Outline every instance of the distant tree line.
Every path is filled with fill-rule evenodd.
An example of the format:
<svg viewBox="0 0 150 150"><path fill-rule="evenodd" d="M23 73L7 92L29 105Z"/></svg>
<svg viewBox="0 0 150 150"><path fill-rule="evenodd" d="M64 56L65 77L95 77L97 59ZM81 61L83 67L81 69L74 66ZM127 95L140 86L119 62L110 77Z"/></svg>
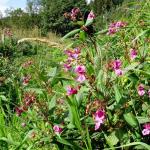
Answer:
<svg viewBox="0 0 150 150"><path fill-rule="evenodd" d="M83 13L84 13L92 8L93 10L94 8L95 13L99 15L105 11L109 11L110 8L117 4L121 3L124 0L96 0L92 1L90 5L87 5L86 1L84 0L27 0L26 11L22 10L21 8L15 9L10 8L5 11L6 14L5 17L0 17L0 28L9 27L13 27L27 29L32 29L33 27L37 27L41 30L43 34L45 34L49 31L52 31L58 33L65 34L69 31L77 27L76 26L76 25L71 22L70 21L70 20L65 18L64 15L65 12L69 12L75 7L79 7Z"/></svg>

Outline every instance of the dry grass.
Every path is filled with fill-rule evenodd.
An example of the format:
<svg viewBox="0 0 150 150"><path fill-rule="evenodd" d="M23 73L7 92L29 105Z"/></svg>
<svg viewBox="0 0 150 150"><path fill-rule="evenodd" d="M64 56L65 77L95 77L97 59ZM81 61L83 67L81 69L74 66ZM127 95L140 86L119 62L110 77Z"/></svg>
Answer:
<svg viewBox="0 0 150 150"><path fill-rule="evenodd" d="M28 41L35 42L39 42L48 44L48 46L57 47L58 45L58 48L62 48L63 49L69 45L70 41L71 40L67 40L64 42L61 41L61 37L60 35L56 35L56 33L49 32L46 37L43 37L40 29L39 29L35 27L36 28L34 28L31 30L24 29L20 29L12 28L12 31L15 36L19 39L20 39L19 42L21 41L22 42L27 40ZM3 33L2 29L0 29L0 35L4 34Z"/></svg>

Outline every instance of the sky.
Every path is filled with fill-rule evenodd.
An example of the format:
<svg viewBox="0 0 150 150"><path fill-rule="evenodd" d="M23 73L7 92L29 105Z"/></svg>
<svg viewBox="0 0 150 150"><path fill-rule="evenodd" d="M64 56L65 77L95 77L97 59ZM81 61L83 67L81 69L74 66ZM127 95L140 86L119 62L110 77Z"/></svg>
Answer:
<svg viewBox="0 0 150 150"><path fill-rule="evenodd" d="M0 0L0 10L4 15L4 10L5 12L6 8L12 8L10 7L16 8L20 8L24 9L26 6L26 0ZM86 0L88 4L90 1L94 1L92 0Z"/></svg>
<svg viewBox="0 0 150 150"><path fill-rule="evenodd" d="M12 7L15 8L20 8L24 9L26 6L26 0L0 0L0 11L4 14L5 9L8 8Z"/></svg>

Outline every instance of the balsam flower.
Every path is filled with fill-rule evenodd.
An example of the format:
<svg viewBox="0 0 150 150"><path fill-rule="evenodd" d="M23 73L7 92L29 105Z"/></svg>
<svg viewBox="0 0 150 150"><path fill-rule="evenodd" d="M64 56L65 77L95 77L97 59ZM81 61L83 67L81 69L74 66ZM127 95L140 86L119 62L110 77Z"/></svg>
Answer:
<svg viewBox="0 0 150 150"><path fill-rule="evenodd" d="M64 64L64 68L66 72L67 71L71 70L72 66L69 64Z"/></svg>
<svg viewBox="0 0 150 150"><path fill-rule="evenodd" d="M73 59L77 59L80 53L80 49L78 48L73 49L75 50L65 50L64 52L67 56L68 54L68 57Z"/></svg>
<svg viewBox="0 0 150 150"><path fill-rule="evenodd" d="M120 68L122 64L121 60L117 59L119 60L115 60L113 63L113 69L115 70L120 69Z"/></svg>
<svg viewBox="0 0 150 150"><path fill-rule="evenodd" d="M93 20L95 17L95 15L93 11L91 10L89 14L88 15L87 21L88 20Z"/></svg>
<svg viewBox="0 0 150 150"><path fill-rule="evenodd" d="M140 84L137 89L139 95L142 96L145 94L144 85L142 84Z"/></svg>
<svg viewBox="0 0 150 150"><path fill-rule="evenodd" d="M77 8L73 8L71 11L71 20L75 21L77 18L77 17L80 13L80 9L76 7Z"/></svg>
<svg viewBox="0 0 150 150"><path fill-rule="evenodd" d="M97 110L95 114L94 115L95 129L96 130L98 130L100 127L102 123L103 125L105 118L105 114L104 110Z"/></svg>
<svg viewBox="0 0 150 150"><path fill-rule="evenodd" d="M22 79L22 82L24 86L28 85L29 82L31 78L31 76L27 75L28 76L24 76Z"/></svg>
<svg viewBox="0 0 150 150"><path fill-rule="evenodd" d="M54 124L53 129L56 134L60 134L61 133L63 129L57 125L55 125Z"/></svg>
<svg viewBox="0 0 150 150"><path fill-rule="evenodd" d="M23 108L18 107L15 109L17 116L22 116L20 115L24 112Z"/></svg>
<svg viewBox="0 0 150 150"><path fill-rule="evenodd" d="M130 52L130 56L131 60L135 59L137 56L137 50L135 49L131 49Z"/></svg>
<svg viewBox="0 0 150 150"><path fill-rule="evenodd" d="M122 72L121 67L122 63L121 60L117 59L119 60L114 60L113 65L112 67L116 75L119 76L123 75L123 70Z"/></svg>
<svg viewBox="0 0 150 150"><path fill-rule="evenodd" d="M68 96L72 95L77 94L77 89L70 86L68 86L67 89L67 94Z"/></svg>
<svg viewBox="0 0 150 150"><path fill-rule="evenodd" d="M85 75L83 74L82 74L78 76L76 80L81 83L83 83L86 79Z"/></svg>
<svg viewBox="0 0 150 150"><path fill-rule="evenodd" d="M115 73L118 77L119 76L123 75L123 71L120 69L115 69Z"/></svg>
<svg viewBox="0 0 150 150"><path fill-rule="evenodd" d="M76 66L75 71L78 75L82 75L85 74L86 68L85 70L85 66L81 65L77 65L79 66Z"/></svg>
<svg viewBox="0 0 150 150"><path fill-rule="evenodd" d="M150 123L147 123L143 125L144 129L143 128L142 133L145 137L145 135L149 135L150 133Z"/></svg>
<svg viewBox="0 0 150 150"><path fill-rule="evenodd" d="M150 130L147 129L143 129L142 132L143 135L146 136L144 135L149 135L150 134Z"/></svg>
<svg viewBox="0 0 150 150"><path fill-rule="evenodd" d="M110 35L115 34L119 29L120 28L124 27L128 24L127 23L120 21L112 23L109 25L108 33L106 34Z"/></svg>

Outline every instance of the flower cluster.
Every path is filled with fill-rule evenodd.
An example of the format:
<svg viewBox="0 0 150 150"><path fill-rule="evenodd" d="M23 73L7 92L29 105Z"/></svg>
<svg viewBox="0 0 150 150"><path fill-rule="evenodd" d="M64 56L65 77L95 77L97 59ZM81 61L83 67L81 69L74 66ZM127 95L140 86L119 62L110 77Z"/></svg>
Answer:
<svg viewBox="0 0 150 150"><path fill-rule="evenodd" d="M75 21L77 18L77 16L81 14L81 13L80 9L76 7L75 9L74 7L71 11L71 15L70 13L71 19L71 20Z"/></svg>
<svg viewBox="0 0 150 150"><path fill-rule="evenodd" d="M145 124L143 125L144 129L143 128L142 133L145 137L145 135L150 135L150 123Z"/></svg>
<svg viewBox="0 0 150 150"><path fill-rule="evenodd" d="M116 33L116 31L117 33L119 29L126 26L127 24L125 22L119 21L117 22L112 23L109 25L108 34L109 35L111 35Z"/></svg>
<svg viewBox="0 0 150 150"><path fill-rule="evenodd" d="M114 60L113 62L112 69L114 70L116 75L119 76L123 74L123 70L122 72L121 67L122 63L121 60L117 59L119 60Z"/></svg>
<svg viewBox="0 0 150 150"><path fill-rule="evenodd" d="M23 68L27 68L34 63L33 62L32 60L29 60L24 63L22 65Z"/></svg>
<svg viewBox="0 0 150 150"><path fill-rule="evenodd" d="M82 14L79 8L77 7L74 8L70 11L72 12L67 13L69 12L65 12L64 15L64 17L73 21L77 21L75 20L80 19L81 16L82 18Z"/></svg>
<svg viewBox="0 0 150 150"><path fill-rule="evenodd" d="M16 108L16 114L19 116L24 112L28 110L28 106L29 108L33 102L34 103L36 99L35 94L35 93L28 92L24 94L23 103L23 105L21 106Z"/></svg>
<svg viewBox="0 0 150 150"><path fill-rule="evenodd" d="M65 50L64 52L68 57L67 61L64 63L64 67L65 71L68 71L72 69L72 62L73 64L74 60L77 60L80 54L80 48L75 48L72 50Z"/></svg>
<svg viewBox="0 0 150 150"><path fill-rule="evenodd" d="M102 123L103 125L105 118L105 111L100 109L101 110L97 110L94 115L95 129L96 130L98 130L100 127Z"/></svg>

